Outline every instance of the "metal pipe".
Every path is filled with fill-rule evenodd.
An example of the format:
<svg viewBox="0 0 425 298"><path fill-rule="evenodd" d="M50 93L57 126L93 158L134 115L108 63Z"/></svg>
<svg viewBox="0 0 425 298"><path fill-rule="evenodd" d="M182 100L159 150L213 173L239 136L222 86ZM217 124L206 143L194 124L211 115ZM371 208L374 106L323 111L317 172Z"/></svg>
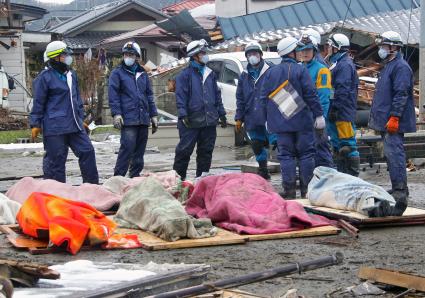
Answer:
<svg viewBox="0 0 425 298"><path fill-rule="evenodd" d="M295 273L299 273L330 266L341 264L343 260L343 254L338 251L335 255L327 256L312 260L304 261L297 263L289 264L285 266L254 273L217 281L188 288L169 292L153 296L155 298L163 298L186 297L214 292L220 289L237 287L248 284L288 275Z"/></svg>

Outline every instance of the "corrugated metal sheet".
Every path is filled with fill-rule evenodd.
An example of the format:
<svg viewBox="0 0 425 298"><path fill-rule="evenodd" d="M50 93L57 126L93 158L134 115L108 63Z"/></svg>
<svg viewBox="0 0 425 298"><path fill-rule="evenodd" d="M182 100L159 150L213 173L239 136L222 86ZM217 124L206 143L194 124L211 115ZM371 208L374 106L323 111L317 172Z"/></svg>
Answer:
<svg viewBox="0 0 425 298"><path fill-rule="evenodd" d="M232 46L241 46L251 41L255 40L261 43L265 43L269 45L274 44L284 37L289 36L299 37L303 31L308 28L312 28L318 31L321 35L325 35L331 32L337 27L342 27L346 30L350 30L362 32L373 35L377 35L390 30L395 31L400 33L405 44L414 45L418 45L420 37L420 7L413 9L406 9L389 12L383 12L357 18L353 18L347 19L343 25L343 21L322 23L310 26L304 26L292 28L273 30L248 35L223 42L215 47L216 50L226 49ZM410 31L409 28L409 21L410 23Z"/></svg>
<svg viewBox="0 0 425 298"><path fill-rule="evenodd" d="M340 21L345 18L358 18L383 12L387 12L406 9L410 9L413 2L413 8L419 8L419 0L312 0L269 10L238 17L218 19L225 40L240 37L244 37L245 35L267 31L275 31L279 29L293 28Z"/></svg>
<svg viewBox="0 0 425 298"><path fill-rule="evenodd" d="M48 30L50 32L61 34L70 34L79 28L84 27L108 15L129 5L136 4L142 7L146 10L155 15L162 18L166 18L167 16L161 12L145 4L138 0L124 0L119 1L115 1L107 4L97 6L62 23L55 27Z"/></svg>

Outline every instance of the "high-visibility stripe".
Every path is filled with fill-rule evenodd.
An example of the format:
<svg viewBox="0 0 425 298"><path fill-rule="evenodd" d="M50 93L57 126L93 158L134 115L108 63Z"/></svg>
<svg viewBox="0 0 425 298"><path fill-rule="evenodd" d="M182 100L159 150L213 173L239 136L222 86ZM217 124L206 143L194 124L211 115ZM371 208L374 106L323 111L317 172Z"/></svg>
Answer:
<svg viewBox="0 0 425 298"><path fill-rule="evenodd" d="M331 83L331 73L329 69L327 68L321 68L318 73L316 81L316 87L317 89L326 88L332 88Z"/></svg>
<svg viewBox="0 0 425 298"><path fill-rule="evenodd" d="M48 58L53 58L61 54L66 48L67 47L53 51L51 51L47 53L46 54Z"/></svg>
<svg viewBox="0 0 425 298"><path fill-rule="evenodd" d="M270 99L274 97L278 92L286 86L289 82L290 81L286 80L271 93L270 93L269 97Z"/></svg>

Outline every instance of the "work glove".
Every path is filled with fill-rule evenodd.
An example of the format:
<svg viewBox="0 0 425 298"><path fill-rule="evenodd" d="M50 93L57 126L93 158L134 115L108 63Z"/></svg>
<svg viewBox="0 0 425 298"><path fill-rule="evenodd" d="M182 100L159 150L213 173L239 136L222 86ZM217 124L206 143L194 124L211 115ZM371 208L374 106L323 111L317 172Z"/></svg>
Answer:
<svg viewBox="0 0 425 298"><path fill-rule="evenodd" d="M329 111L328 116L329 121L334 122L336 122L338 117L338 112L334 107L333 109L332 105Z"/></svg>
<svg viewBox="0 0 425 298"><path fill-rule="evenodd" d="M387 132L391 134L394 134L398 132L399 128L399 117L394 116L390 116L390 117L386 125Z"/></svg>
<svg viewBox="0 0 425 298"><path fill-rule="evenodd" d="M236 120L235 129L236 133L240 133L242 129L242 123L244 123L240 120Z"/></svg>
<svg viewBox="0 0 425 298"><path fill-rule="evenodd" d="M219 120L220 120L219 122L222 128L226 128L227 126L227 119L225 115L221 116L220 116Z"/></svg>
<svg viewBox="0 0 425 298"><path fill-rule="evenodd" d="M323 116L319 116L315 118L314 128L317 130L323 130L326 126L325 118Z"/></svg>
<svg viewBox="0 0 425 298"><path fill-rule="evenodd" d="M31 136L32 142L35 142L39 134L42 133L42 129L37 127L33 127L31 130Z"/></svg>
<svg viewBox="0 0 425 298"><path fill-rule="evenodd" d="M121 115L115 115L113 119L113 124L114 128L119 129L117 130L121 130L121 129L124 124L124 123L123 119Z"/></svg>
<svg viewBox="0 0 425 298"><path fill-rule="evenodd" d="M85 130L88 135L90 132L89 125L85 122L83 122L83 127Z"/></svg>
<svg viewBox="0 0 425 298"><path fill-rule="evenodd" d="M189 117L185 116L187 117L183 117L182 120L182 121L186 128L190 128L191 127Z"/></svg>
<svg viewBox="0 0 425 298"><path fill-rule="evenodd" d="M157 132L158 128L158 118L155 116L151 118L152 130L152 134L155 134Z"/></svg>

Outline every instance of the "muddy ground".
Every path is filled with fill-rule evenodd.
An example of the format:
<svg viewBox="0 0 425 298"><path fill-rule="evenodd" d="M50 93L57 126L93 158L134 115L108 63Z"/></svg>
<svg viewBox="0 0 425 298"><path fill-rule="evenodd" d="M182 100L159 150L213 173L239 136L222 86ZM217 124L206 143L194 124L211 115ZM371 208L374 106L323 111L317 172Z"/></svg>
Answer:
<svg viewBox="0 0 425 298"><path fill-rule="evenodd" d="M299 288L299 293L311 297L325 297L328 293L336 292L331 297L344 297L343 293L334 291L360 283L357 274L360 266L386 267L425 275L424 242L425 226L411 226L362 230L359 239L354 239L343 232L337 236L253 242L242 245L150 252L143 250L99 251L84 251L75 256L65 253L33 256L25 252L15 251L7 242L4 236L0 234L0 257L4 258L35 261L48 264L55 264L78 259L87 259L95 261L107 261L131 263L145 263L152 261L159 263L203 263L211 265L212 269L208 279L214 280L272 268L296 261L311 259L341 251L345 257L344 264L289 277L275 279L260 283L245 286L240 288L260 295L279 297L291 288ZM0 169L1 177L33 175L41 175L41 156L36 151L29 155L21 150L0 151ZM251 156L249 148L238 149L223 147L215 149L212 172L217 173L225 171L238 171L237 165ZM96 145L98 165L101 178L105 179L111 176L116 157L117 144ZM425 189L424 182L425 170L408 173L410 189L410 202L412 206L425 208ZM146 170L164 170L172 168L173 150L161 150L161 153L150 153L146 155ZM360 176L368 181L389 188L389 179L385 165L375 165L373 169L365 166ZM70 183L77 184L81 183L76 158L70 153L67 170ZM15 181L0 181L0 191L4 191ZM272 182L279 191L280 178L278 174L274 174ZM192 163L190 174L194 174ZM393 297L392 293L386 297Z"/></svg>

